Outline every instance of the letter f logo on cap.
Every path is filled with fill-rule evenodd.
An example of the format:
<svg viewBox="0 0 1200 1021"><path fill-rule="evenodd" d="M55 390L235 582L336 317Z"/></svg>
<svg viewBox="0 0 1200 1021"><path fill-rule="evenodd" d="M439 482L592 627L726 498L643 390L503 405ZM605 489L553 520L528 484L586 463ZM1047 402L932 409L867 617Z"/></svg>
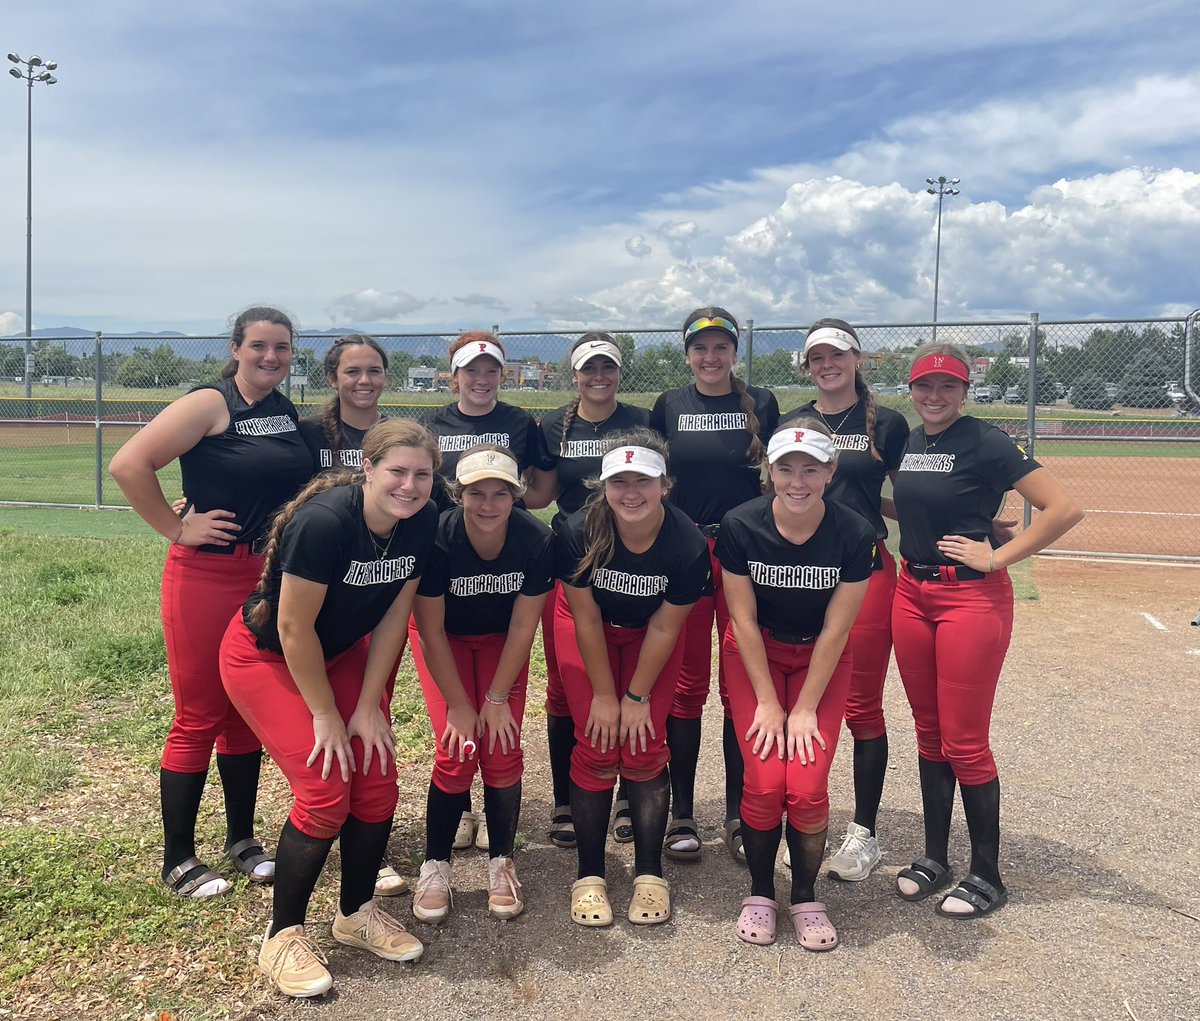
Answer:
<svg viewBox="0 0 1200 1021"><path fill-rule="evenodd" d="M803 430L796 430L795 433L794 442L798 443L803 441L805 434Z"/></svg>
<svg viewBox="0 0 1200 1021"><path fill-rule="evenodd" d="M625 460L624 464L630 464L635 456L635 452L632 450L626 450L624 453Z"/></svg>
<svg viewBox="0 0 1200 1021"><path fill-rule="evenodd" d="M487 346L485 342L479 342L479 350L481 353L486 351Z"/></svg>

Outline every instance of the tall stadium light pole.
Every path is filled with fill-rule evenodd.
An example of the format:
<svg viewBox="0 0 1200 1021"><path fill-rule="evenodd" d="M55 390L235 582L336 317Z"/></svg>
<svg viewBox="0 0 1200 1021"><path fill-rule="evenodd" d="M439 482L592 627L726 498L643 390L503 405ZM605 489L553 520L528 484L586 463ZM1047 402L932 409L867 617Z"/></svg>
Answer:
<svg viewBox="0 0 1200 1021"><path fill-rule="evenodd" d="M938 207L935 252L935 268L933 310L933 340L936 341L938 310L940 265L940 243L942 220L943 199L947 196L959 195L959 189L954 186L960 183L959 178L947 179L944 175L935 178L927 178L927 193L938 196Z"/></svg>
<svg viewBox="0 0 1200 1021"><path fill-rule="evenodd" d="M56 61L44 61L40 56L34 55L24 61L17 53L9 52L6 58L16 66L9 69L9 74L13 77L26 82L28 87L27 104L27 234L26 243L25 368L24 374L25 396L31 398L34 361L32 339L32 290L31 280L32 260L32 104L33 86L36 81L50 86L57 83L57 78L51 73L59 67Z"/></svg>

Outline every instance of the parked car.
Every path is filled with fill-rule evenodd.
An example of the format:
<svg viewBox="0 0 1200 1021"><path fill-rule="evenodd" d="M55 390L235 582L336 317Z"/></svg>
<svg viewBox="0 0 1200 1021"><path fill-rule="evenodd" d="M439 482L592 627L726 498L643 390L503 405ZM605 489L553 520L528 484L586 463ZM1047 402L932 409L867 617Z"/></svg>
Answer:
<svg viewBox="0 0 1200 1021"><path fill-rule="evenodd" d="M975 388L973 395L969 395L976 403L985 404L994 402L1000 395L1000 391L998 387L984 384Z"/></svg>
<svg viewBox="0 0 1200 1021"><path fill-rule="evenodd" d="M1025 399L1022 395L1020 386L1011 386L1005 391L1003 400L1005 404L1020 404L1025 403Z"/></svg>

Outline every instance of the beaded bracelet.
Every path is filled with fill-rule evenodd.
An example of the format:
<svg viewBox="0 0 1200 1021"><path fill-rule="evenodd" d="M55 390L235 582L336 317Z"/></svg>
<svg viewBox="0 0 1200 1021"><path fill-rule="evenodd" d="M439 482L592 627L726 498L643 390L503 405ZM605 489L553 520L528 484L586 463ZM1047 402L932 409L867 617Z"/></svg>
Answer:
<svg viewBox="0 0 1200 1021"><path fill-rule="evenodd" d="M497 706L501 706L507 704L511 696L511 690L503 696L494 696L490 690L485 692L485 700L490 704Z"/></svg>

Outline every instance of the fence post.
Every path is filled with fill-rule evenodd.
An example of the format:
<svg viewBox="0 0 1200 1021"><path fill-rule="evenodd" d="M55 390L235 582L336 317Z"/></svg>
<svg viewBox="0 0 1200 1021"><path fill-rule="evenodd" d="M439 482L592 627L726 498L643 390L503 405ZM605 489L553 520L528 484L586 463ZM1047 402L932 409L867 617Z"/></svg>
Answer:
<svg viewBox="0 0 1200 1021"><path fill-rule="evenodd" d="M1027 453L1032 458L1035 453L1035 444L1037 393L1037 345L1039 330L1039 314L1033 311L1030 316L1028 347L1029 364L1027 378L1028 393L1027 408ZM1023 527L1027 529L1031 525L1032 513L1032 505L1025 500L1023 514Z"/></svg>
<svg viewBox="0 0 1200 1021"><path fill-rule="evenodd" d="M102 406L103 368L102 345L102 334L97 330L95 337L95 446L96 453L95 466L96 473L95 482L95 505L98 510L103 502L103 471Z"/></svg>
<svg viewBox="0 0 1200 1021"><path fill-rule="evenodd" d="M744 333L746 340L746 382L748 386L753 383L753 351L754 319L747 319Z"/></svg>

